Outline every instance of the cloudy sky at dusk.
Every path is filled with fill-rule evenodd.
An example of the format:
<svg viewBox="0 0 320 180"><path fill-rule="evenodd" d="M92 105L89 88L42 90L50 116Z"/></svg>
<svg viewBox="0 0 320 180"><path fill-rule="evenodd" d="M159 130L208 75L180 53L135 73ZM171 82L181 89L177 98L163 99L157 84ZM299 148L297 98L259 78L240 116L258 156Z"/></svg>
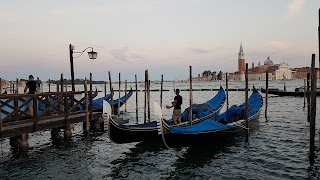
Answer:
<svg viewBox="0 0 320 180"><path fill-rule="evenodd" d="M71 42L75 47L75 51L81 51L91 45L98 54L98 58L94 60L89 60L87 53L78 58L74 59L76 78L83 78L92 72L94 80L106 80L108 71L112 71L113 79L118 79L117 74L121 73L123 79L133 80L136 73L141 80L145 69L149 69L150 76L152 80L160 79L162 73L166 80L181 79L186 79L188 75L188 66L192 64L194 76L206 69L213 71L233 72L237 70L237 54L242 41L246 60L248 64L262 62L269 56L275 63L288 62L291 68L296 67L309 66L312 53L318 54L318 10L320 6L319 0L184 0L96 0L92 1L78 0L62 1L64 0L51 1L47 0L11 1L0 0L0 52L1 56L0 77L5 79L26 78L30 73L44 80L49 79L59 79L61 72L68 80L70 76L69 52L68 46Z"/></svg>

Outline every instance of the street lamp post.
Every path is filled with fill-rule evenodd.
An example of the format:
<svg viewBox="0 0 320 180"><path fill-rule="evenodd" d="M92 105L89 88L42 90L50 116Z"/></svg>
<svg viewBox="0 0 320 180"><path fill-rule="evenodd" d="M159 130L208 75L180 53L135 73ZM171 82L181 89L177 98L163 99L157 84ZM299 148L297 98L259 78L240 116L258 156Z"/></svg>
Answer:
<svg viewBox="0 0 320 180"><path fill-rule="evenodd" d="M74 46L71 44L69 45L70 61L71 74L72 86L72 91L75 92L75 88L74 75L74 71L73 58L76 58L81 56L87 49L91 48L91 51L88 52L89 59L96 59L97 57L97 52L93 51L93 48L92 47L88 47L82 51L80 52L76 52L72 51L74 50ZM73 54L75 53L80 53L80 55L76 57L73 57ZM74 103L74 101L72 97L72 106Z"/></svg>

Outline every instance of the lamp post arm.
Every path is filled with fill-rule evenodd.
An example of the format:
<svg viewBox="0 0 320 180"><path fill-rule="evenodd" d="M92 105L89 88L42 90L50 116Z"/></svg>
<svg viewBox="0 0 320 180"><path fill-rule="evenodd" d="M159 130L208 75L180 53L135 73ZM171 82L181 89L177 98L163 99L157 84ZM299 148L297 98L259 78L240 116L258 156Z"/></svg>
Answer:
<svg viewBox="0 0 320 180"><path fill-rule="evenodd" d="M78 56L72 58L77 58L81 56L87 49L91 48L93 52L93 47L88 47L82 51L78 52L72 52L75 53L82 53Z"/></svg>

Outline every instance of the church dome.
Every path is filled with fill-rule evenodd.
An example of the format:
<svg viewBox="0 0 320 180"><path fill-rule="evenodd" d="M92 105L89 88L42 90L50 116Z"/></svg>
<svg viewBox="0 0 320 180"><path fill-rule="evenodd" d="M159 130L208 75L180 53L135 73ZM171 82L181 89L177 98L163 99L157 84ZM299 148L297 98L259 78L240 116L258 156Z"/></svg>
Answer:
<svg viewBox="0 0 320 180"><path fill-rule="evenodd" d="M269 55L267 59L267 60L264 61L264 65L269 65L267 66L273 65L273 61L271 59L270 61Z"/></svg>

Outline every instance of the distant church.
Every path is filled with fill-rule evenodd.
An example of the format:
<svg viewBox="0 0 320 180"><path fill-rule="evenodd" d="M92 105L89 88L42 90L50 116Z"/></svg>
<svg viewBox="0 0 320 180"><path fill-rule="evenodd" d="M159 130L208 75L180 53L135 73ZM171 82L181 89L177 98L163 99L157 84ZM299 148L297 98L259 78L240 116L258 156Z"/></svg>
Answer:
<svg viewBox="0 0 320 180"><path fill-rule="evenodd" d="M260 65L260 61L259 60L258 66L254 66L254 63L252 63L252 67L248 70L248 79L251 80L265 80L266 78L266 72L270 73L269 74L269 79L272 80L288 79L292 79L292 71L289 67L288 63L282 62L284 63L277 64L273 64L273 62L270 58L269 55L265 61L264 60L264 65ZM230 73L228 77L229 80L238 81L244 81L245 79L245 60L243 47L241 42L240 49L238 55L238 71L234 73Z"/></svg>

